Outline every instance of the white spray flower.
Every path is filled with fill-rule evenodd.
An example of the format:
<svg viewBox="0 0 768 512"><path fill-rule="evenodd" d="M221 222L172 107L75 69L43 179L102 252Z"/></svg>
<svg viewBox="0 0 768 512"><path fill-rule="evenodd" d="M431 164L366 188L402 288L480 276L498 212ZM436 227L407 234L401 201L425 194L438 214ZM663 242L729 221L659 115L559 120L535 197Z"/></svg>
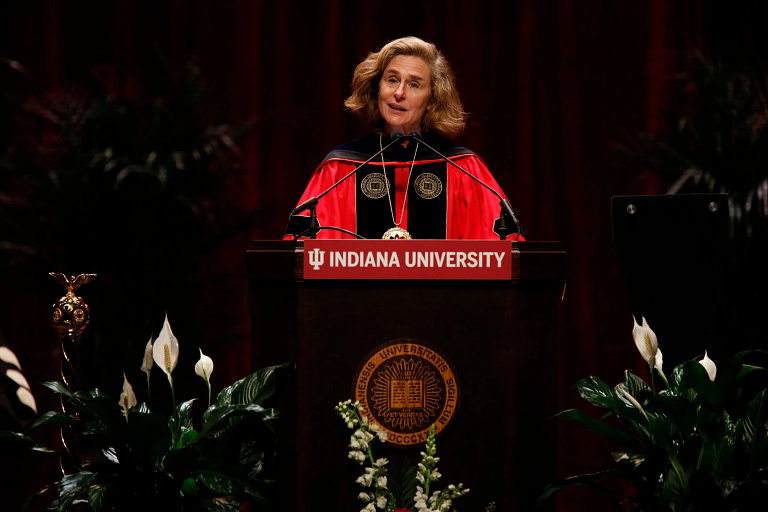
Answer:
<svg viewBox="0 0 768 512"><path fill-rule="evenodd" d="M642 319L642 326L637 324L636 320L633 316L634 326L632 333L635 343L643 359L651 366L655 365L658 348L658 342L655 333L652 331L644 317Z"/></svg>
<svg viewBox="0 0 768 512"><path fill-rule="evenodd" d="M705 350L705 354L703 359L698 361L706 370L710 380L713 381L716 379L717 368L714 362L707 356L707 352Z"/></svg>
<svg viewBox="0 0 768 512"><path fill-rule="evenodd" d="M154 343L153 350L153 357L156 364L167 374L169 382L172 384L172 373L176 366L179 356L179 346L177 338L173 334L166 314L163 327L158 337Z"/></svg>
<svg viewBox="0 0 768 512"><path fill-rule="evenodd" d="M119 403L123 411L124 416L128 419L128 410L136 406L137 404L137 400L132 388L132 387L124 373L124 382L122 391L120 395Z"/></svg>
<svg viewBox="0 0 768 512"><path fill-rule="evenodd" d="M153 367L153 343L151 336L145 348L144 358L142 363L141 370L146 374L148 379L150 378L150 374Z"/></svg>

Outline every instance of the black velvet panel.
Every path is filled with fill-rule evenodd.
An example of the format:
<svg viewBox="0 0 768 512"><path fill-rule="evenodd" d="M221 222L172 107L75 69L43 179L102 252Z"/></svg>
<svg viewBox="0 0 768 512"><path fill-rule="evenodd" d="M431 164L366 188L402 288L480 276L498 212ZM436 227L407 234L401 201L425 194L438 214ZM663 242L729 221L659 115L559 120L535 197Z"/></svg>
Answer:
<svg viewBox="0 0 768 512"><path fill-rule="evenodd" d="M408 231L414 239L445 239L447 231L446 223L447 207L447 176L446 163L439 163L420 164L415 166L410 180L408 192ZM392 188L390 195L392 211L390 209L387 196L376 199L369 198L362 191L361 184L368 175L374 173L381 173L381 166L366 165L356 173L356 205L358 233L366 238L380 239L385 232L393 227L392 210L395 213L395 218L399 220L401 216L401 210L395 211L395 199L394 188L396 168L392 165L386 167L386 175ZM414 187L417 179L422 173L432 173L442 182L442 192L434 199L424 199L417 194Z"/></svg>

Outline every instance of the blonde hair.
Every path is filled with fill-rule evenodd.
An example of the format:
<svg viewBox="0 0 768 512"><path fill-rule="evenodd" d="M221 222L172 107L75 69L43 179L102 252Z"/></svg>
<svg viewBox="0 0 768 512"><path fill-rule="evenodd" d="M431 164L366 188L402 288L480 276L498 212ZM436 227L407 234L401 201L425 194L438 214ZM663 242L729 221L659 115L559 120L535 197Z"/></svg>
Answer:
<svg viewBox="0 0 768 512"><path fill-rule="evenodd" d="M422 130L431 130L448 137L457 135L464 130L466 116L457 91L453 73L447 60L434 44L426 42L416 37L404 37L387 43L379 52L371 53L356 67L351 84L352 95L343 102L348 109L373 126L382 127L383 119L378 108L378 97L379 83L383 73L393 58L399 55L419 57L426 62L430 70L431 93L428 108L422 120Z"/></svg>

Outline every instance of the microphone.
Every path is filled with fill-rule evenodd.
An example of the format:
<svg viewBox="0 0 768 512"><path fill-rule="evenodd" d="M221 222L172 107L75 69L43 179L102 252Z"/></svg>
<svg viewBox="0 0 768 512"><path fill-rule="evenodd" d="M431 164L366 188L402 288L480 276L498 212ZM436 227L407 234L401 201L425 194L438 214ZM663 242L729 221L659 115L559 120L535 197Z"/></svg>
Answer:
<svg viewBox="0 0 768 512"><path fill-rule="evenodd" d="M511 205L508 200L504 198L501 194L485 183L467 171L431 146L423 140L421 132L417 130L410 130L408 137L415 139L449 163L480 184L500 199L500 204L502 211L501 220L503 228L503 217L505 213L512 219L516 226L518 231L518 237L523 236L523 231L519 221L513 211Z"/></svg>
<svg viewBox="0 0 768 512"><path fill-rule="evenodd" d="M406 136L399 130L395 130L390 135L392 141L364 162L356 167L353 171L327 189L318 196L317 197L313 197L302 203L292 210L291 216L296 215L308 209L316 207L320 199L357 172L361 168Z"/></svg>

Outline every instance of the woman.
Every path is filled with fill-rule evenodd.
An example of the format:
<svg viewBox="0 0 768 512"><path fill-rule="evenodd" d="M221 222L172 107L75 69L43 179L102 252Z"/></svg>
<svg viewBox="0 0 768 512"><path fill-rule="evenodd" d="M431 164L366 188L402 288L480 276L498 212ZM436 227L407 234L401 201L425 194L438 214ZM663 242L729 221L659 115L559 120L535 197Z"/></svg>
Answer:
<svg viewBox="0 0 768 512"><path fill-rule="evenodd" d="M390 135L398 131L408 135L412 130L420 131L424 142L409 138L392 146L319 200L316 208L319 225L345 229L367 238L466 239L500 239L494 225L500 215L499 199L426 146L430 146L497 191L500 189L481 159L471 151L450 142L447 138L457 135L464 129L465 116L448 62L436 46L413 36L390 41L378 53L372 53L356 67L352 83L352 94L345 102L344 106L378 129L329 153L314 173L299 203L319 195L345 177L391 142ZM286 239L302 234L309 228L309 211L292 216L286 231ZM352 238L343 232L325 229L318 232L318 238Z"/></svg>

